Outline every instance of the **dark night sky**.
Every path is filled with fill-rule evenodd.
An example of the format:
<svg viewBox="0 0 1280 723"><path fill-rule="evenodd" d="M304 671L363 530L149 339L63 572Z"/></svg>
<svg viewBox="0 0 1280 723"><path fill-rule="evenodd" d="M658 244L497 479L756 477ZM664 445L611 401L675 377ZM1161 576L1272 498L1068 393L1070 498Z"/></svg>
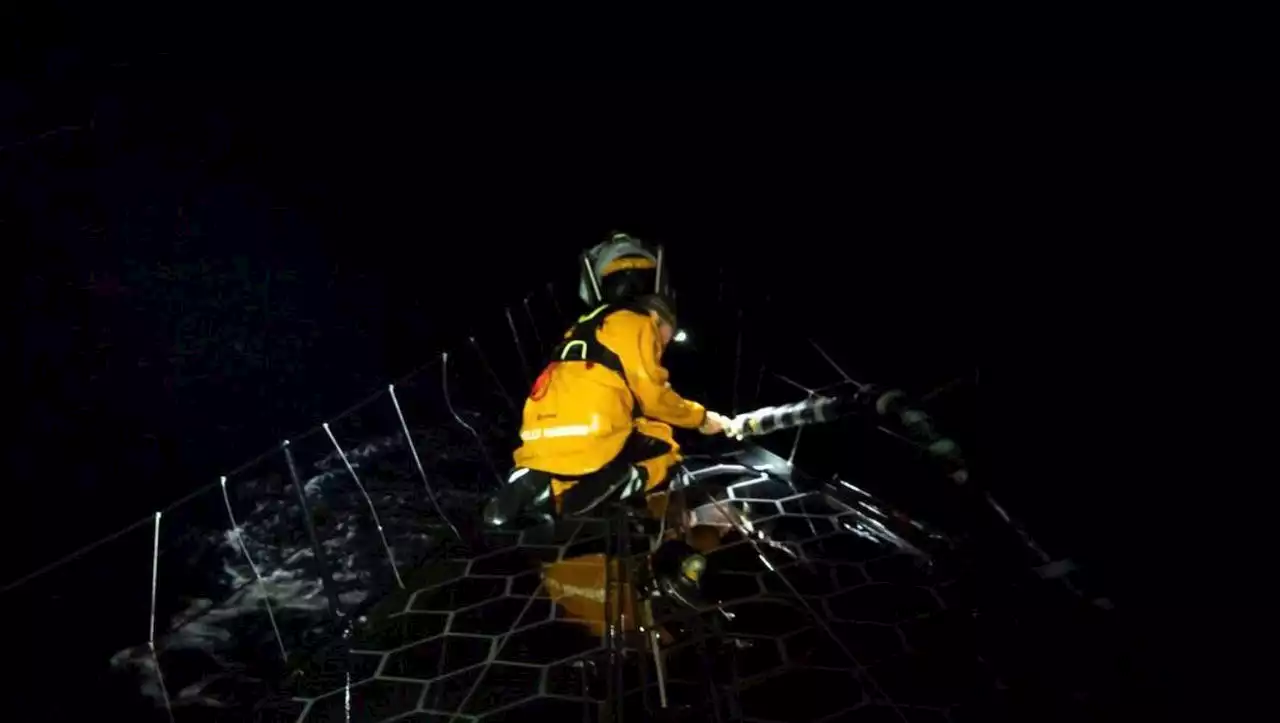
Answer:
<svg viewBox="0 0 1280 723"><path fill-rule="evenodd" d="M412 98L380 95L394 80L345 84L225 57L175 53L108 60L65 49L46 53L37 83L7 85L5 147L6 237L27 238L29 253L21 288L24 388L32 389L17 467L30 503L38 506L50 490L39 480L60 479L55 499L84 495L95 515L88 527L114 527L115 507L144 511L181 493L191 478L245 456L410 369L463 324L572 271L573 253L614 226L661 236L683 251L686 278L724 262L752 266L780 241L828 252L830 246L859 243L854 295L875 302L878 290L896 291L888 263L896 243L915 245L938 205L922 218L905 203L872 211L890 250L850 232L854 217L909 189L936 186L913 169L931 155L911 138L879 160L890 162L872 177L849 173L861 163L853 136L816 141L793 130L739 127L673 113L617 114L592 110L565 87L473 88ZM771 276L817 278L801 256L767 261ZM930 256L953 245L932 237ZM50 445L75 452L48 455Z"/></svg>

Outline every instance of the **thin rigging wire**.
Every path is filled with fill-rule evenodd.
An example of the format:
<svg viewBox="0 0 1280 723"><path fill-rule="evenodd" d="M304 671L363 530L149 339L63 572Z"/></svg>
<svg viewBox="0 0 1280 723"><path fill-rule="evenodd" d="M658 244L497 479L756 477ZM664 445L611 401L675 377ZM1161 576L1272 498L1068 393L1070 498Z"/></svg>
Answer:
<svg viewBox="0 0 1280 723"><path fill-rule="evenodd" d="M60 567L153 521L153 515L148 515L94 542L88 544L42 567L0 587L0 595L13 590L32 580ZM170 512L190 501L220 486L220 482L213 482L199 487L163 508L160 512ZM226 477L232 477L258 464L279 452L280 447L276 446L254 457L227 473ZM369 404L383 393L381 389L336 415L335 419L342 419ZM403 384L424 372L440 360L433 359L400 378L394 383ZM322 430L319 426L289 438L295 441L305 439Z"/></svg>

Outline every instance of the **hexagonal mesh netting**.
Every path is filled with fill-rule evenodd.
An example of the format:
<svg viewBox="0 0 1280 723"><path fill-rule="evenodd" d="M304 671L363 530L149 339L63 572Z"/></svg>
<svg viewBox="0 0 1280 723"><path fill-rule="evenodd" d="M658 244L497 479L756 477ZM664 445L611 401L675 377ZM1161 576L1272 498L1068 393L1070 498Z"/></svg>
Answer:
<svg viewBox="0 0 1280 723"><path fill-rule="evenodd" d="M779 721L941 721L981 715L1002 685L965 633L973 618L953 596L954 577L946 573L950 539L867 499L842 499L835 487L793 477L783 459L751 447L731 458L691 463L696 484L711 493L702 510L734 508L719 545L707 553L703 589L717 603L698 609L655 610L654 623L664 638L655 661L644 634L622 634L615 654L589 623L554 601L539 571L551 564L590 560L606 549L611 525L607 519L562 520L552 529L493 535L473 557L443 561L410 593L399 598L385 617L355 632L348 651L336 646L291 690L299 721L495 721L632 719ZM631 531L634 553L643 558L649 538Z"/></svg>

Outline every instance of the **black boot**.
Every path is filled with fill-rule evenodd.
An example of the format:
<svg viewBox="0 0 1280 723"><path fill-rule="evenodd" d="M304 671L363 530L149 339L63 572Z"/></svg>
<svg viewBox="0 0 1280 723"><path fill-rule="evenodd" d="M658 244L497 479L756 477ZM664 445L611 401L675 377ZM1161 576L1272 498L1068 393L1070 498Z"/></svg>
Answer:
<svg viewBox="0 0 1280 723"><path fill-rule="evenodd" d="M517 472L505 486L489 500L485 507L483 514L484 525L491 528L510 528L541 517L540 510L550 498L550 477L544 473L531 470L523 470L524 474Z"/></svg>

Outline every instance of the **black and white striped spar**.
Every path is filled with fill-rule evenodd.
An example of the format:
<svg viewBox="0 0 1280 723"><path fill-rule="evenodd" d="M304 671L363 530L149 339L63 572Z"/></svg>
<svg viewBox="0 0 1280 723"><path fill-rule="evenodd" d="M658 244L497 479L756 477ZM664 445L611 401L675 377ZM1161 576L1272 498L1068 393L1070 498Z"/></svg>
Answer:
<svg viewBox="0 0 1280 723"><path fill-rule="evenodd" d="M952 468L951 478L961 483L967 480L964 461L959 447L953 440L937 433L926 413L909 403L905 394L901 390L879 391L865 389L848 395L832 396L815 396L803 401L785 405L763 408L737 416L732 420L731 435L740 438L759 436L782 430L833 421L842 417L863 414L875 417L889 425L884 431L904 437L931 456L942 460Z"/></svg>
<svg viewBox="0 0 1280 723"><path fill-rule="evenodd" d="M759 436L787 429L832 421L853 411L849 401L840 397L815 396L806 400L781 406L766 407L734 417L732 427L737 437Z"/></svg>

